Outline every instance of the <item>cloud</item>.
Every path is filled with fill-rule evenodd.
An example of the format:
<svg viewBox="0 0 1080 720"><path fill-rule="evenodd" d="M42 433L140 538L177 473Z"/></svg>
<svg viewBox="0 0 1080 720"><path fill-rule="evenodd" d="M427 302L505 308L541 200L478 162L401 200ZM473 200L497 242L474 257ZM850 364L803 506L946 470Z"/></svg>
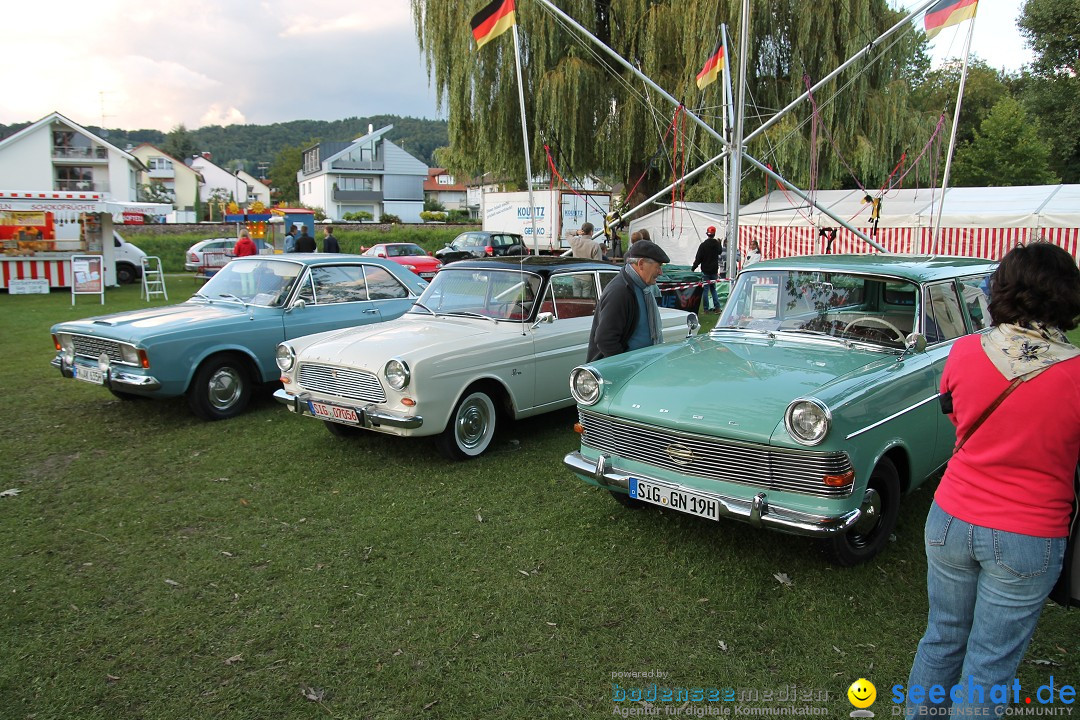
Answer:
<svg viewBox="0 0 1080 720"><path fill-rule="evenodd" d="M218 125L225 126L233 124L242 124L246 123L246 119L244 115L241 111L234 107L223 108L217 104L212 104L203 114L200 120L200 126L213 125Z"/></svg>

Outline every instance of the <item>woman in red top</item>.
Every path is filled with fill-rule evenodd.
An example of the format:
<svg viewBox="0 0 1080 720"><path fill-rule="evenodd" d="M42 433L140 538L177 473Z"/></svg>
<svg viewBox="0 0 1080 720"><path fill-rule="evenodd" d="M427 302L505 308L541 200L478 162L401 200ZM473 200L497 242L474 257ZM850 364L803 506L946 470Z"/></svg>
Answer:
<svg viewBox="0 0 1080 720"><path fill-rule="evenodd" d="M235 257L241 257L255 255L259 252L251 237L246 229L241 231L240 236L233 249L233 253Z"/></svg>
<svg viewBox="0 0 1080 720"><path fill-rule="evenodd" d="M994 686L1011 686L1047 596L1060 573L1073 497L1073 478L1080 455L1080 350L1070 345L1063 332L1076 327L1080 308L1080 271L1069 253L1046 242L1010 250L991 279L989 311L994 325L989 332L962 337L954 343L943 372L941 391L953 403L949 416L961 439L972 433L953 456L940 483L926 523L925 544L928 567L928 628L918 647L906 690L908 716L957 715L1001 712L1013 693L993 692ZM1018 377L1021 381L979 425L979 419Z"/></svg>

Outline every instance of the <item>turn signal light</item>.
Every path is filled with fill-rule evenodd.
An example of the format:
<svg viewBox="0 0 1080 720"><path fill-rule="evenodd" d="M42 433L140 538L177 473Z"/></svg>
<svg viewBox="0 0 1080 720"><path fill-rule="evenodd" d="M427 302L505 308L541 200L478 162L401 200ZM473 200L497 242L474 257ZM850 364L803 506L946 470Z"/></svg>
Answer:
<svg viewBox="0 0 1080 720"><path fill-rule="evenodd" d="M53 333L52 337L54 344L56 350L59 351L62 349L58 339L56 335L54 334Z"/></svg>
<svg viewBox="0 0 1080 720"><path fill-rule="evenodd" d="M853 483L855 475L854 471L849 471L845 473L837 475L824 475L823 480L824 484L831 487L842 487Z"/></svg>
<svg viewBox="0 0 1080 720"><path fill-rule="evenodd" d="M576 422L573 427L575 432L579 434L584 434L585 430L584 426L580 422Z"/></svg>
<svg viewBox="0 0 1080 720"><path fill-rule="evenodd" d="M414 407L416 405L416 401L409 397L401 398L401 403L406 406L410 407Z"/></svg>
<svg viewBox="0 0 1080 720"><path fill-rule="evenodd" d="M286 375L282 375L279 379L283 384L287 384L291 383L291 379L290 377Z"/></svg>
<svg viewBox="0 0 1080 720"><path fill-rule="evenodd" d="M144 369L148 369L150 365L147 353L144 349L138 349L138 355L141 367Z"/></svg>

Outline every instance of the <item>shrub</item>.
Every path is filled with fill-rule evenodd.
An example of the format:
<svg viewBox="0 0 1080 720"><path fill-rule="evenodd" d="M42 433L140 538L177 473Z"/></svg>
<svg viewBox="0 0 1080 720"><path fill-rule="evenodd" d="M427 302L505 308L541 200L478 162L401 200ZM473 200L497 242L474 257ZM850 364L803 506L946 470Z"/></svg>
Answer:
<svg viewBox="0 0 1080 720"><path fill-rule="evenodd" d="M355 212L344 213L341 220L348 221L369 221L373 219L373 215L371 212L363 211L359 211Z"/></svg>
<svg viewBox="0 0 1080 720"><path fill-rule="evenodd" d="M472 224L477 221L470 217L468 210L458 210L452 210L447 213L446 222L454 224Z"/></svg>
<svg viewBox="0 0 1080 720"><path fill-rule="evenodd" d="M420 218L425 222L446 222L448 217L448 213L439 211L429 211L425 210L420 213Z"/></svg>
<svg viewBox="0 0 1080 720"><path fill-rule="evenodd" d="M402 224L402 221L399 216L393 214L387 213L383 213L380 218L380 222L386 224Z"/></svg>

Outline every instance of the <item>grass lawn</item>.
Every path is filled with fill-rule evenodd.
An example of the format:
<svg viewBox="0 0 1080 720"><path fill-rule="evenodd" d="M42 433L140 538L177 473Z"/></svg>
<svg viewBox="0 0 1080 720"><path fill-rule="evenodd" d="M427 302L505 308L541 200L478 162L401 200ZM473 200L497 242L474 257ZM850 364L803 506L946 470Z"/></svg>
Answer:
<svg viewBox="0 0 1080 720"><path fill-rule="evenodd" d="M640 704L613 701L613 695L655 681L614 674L659 670L661 686L728 689L753 701L691 703L686 711L813 706L830 718L848 716L847 687L861 676L877 685L877 717L891 716L890 686L904 682L926 618L925 570L921 534L932 491L927 487L906 498L893 544L872 563L848 571L829 566L812 542L730 522L715 524L664 511L630 512L562 469L561 457L577 446L571 410L512 424L486 457L458 465L440 458L430 442L369 435L355 441L337 440L317 422L294 417L265 395L241 418L215 423L197 421L182 401L120 401L101 388L63 379L53 368L49 326L57 321L144 306L136 286L109 291L104 309L86 296L72 309L68 295L0 297L0 331L6 358L0 441L0 490L17 489L18 495L0 497L0 685L2 718L230 718L538 718L605 717ZM1080 681L1080 614L1048 605L1019 674L1024 690ZM169 276L174 301L195 288L189 277ZM801 700L785 701L794 685Z"/></svg>

